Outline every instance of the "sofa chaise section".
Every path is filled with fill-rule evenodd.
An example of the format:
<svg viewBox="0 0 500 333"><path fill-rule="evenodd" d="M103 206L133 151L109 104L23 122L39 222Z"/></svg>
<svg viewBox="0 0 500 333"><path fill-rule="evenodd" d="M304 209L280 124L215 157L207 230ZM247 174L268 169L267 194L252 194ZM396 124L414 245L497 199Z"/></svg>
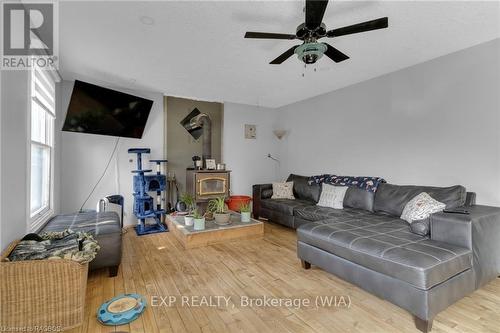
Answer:
<svg viewBox="0 0 500 333"><path fill-rule="evenodd" d="M294 194L297 200L272 200L272 184L254 185L254 213L256 217L264 217L281 224L297 229L297 252L304 268L309 268L313 264L407 310L414 315L417 328L425 332L431 330L433 318L441 311L488 282L500 275L500 208L475 205L475 193L467 192L463 186L437 187L408 185L380 184L377 191L373 193L356 188L349 188L344 199L344 209L338 210L317 206L321 188L317 185L306 186L309 177L290 175L288 181L294 181ZM422 192L427 192L435 199L446 204L446 209L467 209L469 214L448 213L444 212L433 214L426 220L430 228L430 234L423 236L413 232L407 222L399 219L407 202Z"/></svg>
<svg viewBox="0 0 500 333"><path fill-rule="evenodd" d="M425 290L445 281L453 276L471 268L472 253L469 249L434 240L412 233L406 221L382 215L371 216L367 214L353 217L348 216L340 218L309 223L302 226L297 231L298 241L307 244L365 267L403 281L417 288Z"/></svg>
<svg viewBox="0 0 500 333"><path fill-rule="evenodd" d="M357 285L362 288L407 310L415 315L417 327L425 332L431 330L433 318L441 311L500 274L500 208L474 205L475 195L467 192L461 185L444 188L417 186L401 186L383 183L376 192L372 212L345 210L328 214L329 219L313 221L298 227L298 256L306 268L314 264ZM445 204L447 209L467 209L469 214L438 213L429 216L430 236L421 236L411 232L409 225L398 218L407 202L420 192L426 192ZM305 218L314 219L319 217L305 213L315 209L308 207L296 212ZM317 216L328 212L324 210L315 210Z"/></svg>

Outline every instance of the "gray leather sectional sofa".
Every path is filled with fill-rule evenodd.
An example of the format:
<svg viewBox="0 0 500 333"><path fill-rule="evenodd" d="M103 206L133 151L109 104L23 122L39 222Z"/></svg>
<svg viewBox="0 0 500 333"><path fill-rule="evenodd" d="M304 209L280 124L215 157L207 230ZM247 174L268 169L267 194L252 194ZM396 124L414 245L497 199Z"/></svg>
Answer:
<svg viewBox="0 0 500 333"><path fill-rule="evenodd" d="M411 186L401 186L390 184L381 184L375 194L356 188L349 188L344 199L344 210L338 210L316 206L321 190L321 185L308 185L309 177L290 175L288 181L294 181L294 200L272 199L272 184L253 185L253 204L254 218L262 217L289 227L297 229L297 251L303 267L307 269L313 264L407 310L414 315L417 328L425 332L431 330L433 317L450 305L500 275L500 208L476 205L474 193L467 192L463 186L441 187ZM421 192L427 192L435 199L446 204L447 209L466 208L470 214L442 213L433 214L426 222L430 225L430 235L423 236L413 232L408 223L399 218L406 203Z"/></svg>

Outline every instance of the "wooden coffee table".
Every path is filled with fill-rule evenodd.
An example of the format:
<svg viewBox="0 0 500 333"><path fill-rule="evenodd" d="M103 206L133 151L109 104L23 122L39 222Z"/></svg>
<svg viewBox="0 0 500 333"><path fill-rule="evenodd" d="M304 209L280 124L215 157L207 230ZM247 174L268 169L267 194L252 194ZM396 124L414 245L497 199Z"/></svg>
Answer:
<svg viewBox="0 0 500 333"><path fill-rule="evenodd" d="M259 238L263 236L264 232L264 226L262 222L251 218L250 222L241 222L240 214L235 212L231 212L231 219L232 223L227 225L219 225L212 221L205 221L205 230L194 230L192 226L186 226L184 223L184 216L179 216L167 215L166 220L169 229L186 249L201 247L232 240L246 238Z"/></svg>

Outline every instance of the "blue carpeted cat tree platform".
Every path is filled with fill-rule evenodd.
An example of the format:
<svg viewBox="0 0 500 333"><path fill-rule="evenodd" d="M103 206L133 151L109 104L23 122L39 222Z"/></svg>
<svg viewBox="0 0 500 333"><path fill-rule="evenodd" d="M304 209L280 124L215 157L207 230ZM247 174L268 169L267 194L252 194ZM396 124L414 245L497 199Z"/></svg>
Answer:
<svg viewBox="0 0 500 333"><path fill-rule="evenodd" d="M133 178L134 200L134 204L133 211L138 220L138 223L135 228L137 235L143 235L169 231L163 221L163 217L166 213L165 209L162 209L162 203L165 199L165 195L167 188L166 176L161 173L161 163L167 163L167 160L149 160L157 165L157 170L156 174L145 174L153 171L142 169L142 154L150 154L150 148L130 148L127 153L137 154L137 169L131 172L135 174ZM148 192L156 192L156 206L155 208L154 199ZM155 223L146 223L146 219L153 219Z"/></svg>

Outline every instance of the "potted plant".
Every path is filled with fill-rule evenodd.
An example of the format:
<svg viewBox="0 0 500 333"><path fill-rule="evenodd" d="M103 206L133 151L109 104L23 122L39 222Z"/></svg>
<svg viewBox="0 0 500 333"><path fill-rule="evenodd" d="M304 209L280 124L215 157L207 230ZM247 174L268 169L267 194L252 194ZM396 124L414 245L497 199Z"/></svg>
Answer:
<svg viewBox="0 0 500 333"><path fill-rule="evenodd" d="M204 230L205 228L205 217L203 216L195 209L193 213L194 228L192 229L197 230Z"/></svg>
<svg viewBox="0 0 500 333"><path fill-rule="evenodd" d="M230 220L230 212L227 210L225 202L225 197L221 196L221 197L216 198L209 201L207 209L213 213L214 214L215 222L218 224L229 224Z"/></svg>
<svg viewBox="0 0 500 333"><path fill-rule="evenodd" d="M190 194L189 193L185 193L180 197L181 201L185 203L187 212L188 214L184 217L184 221L186 226L192 226L193 224L193 212L195 209L195 201L194 197Z"/></svg>
<svg viewBox="0 0 500 333"><path fill-rule="evenodd" d="M250 202L245 202L247 203L242 203L240 206L241 222L250 222L251 218L251 209Z"/></svg>

